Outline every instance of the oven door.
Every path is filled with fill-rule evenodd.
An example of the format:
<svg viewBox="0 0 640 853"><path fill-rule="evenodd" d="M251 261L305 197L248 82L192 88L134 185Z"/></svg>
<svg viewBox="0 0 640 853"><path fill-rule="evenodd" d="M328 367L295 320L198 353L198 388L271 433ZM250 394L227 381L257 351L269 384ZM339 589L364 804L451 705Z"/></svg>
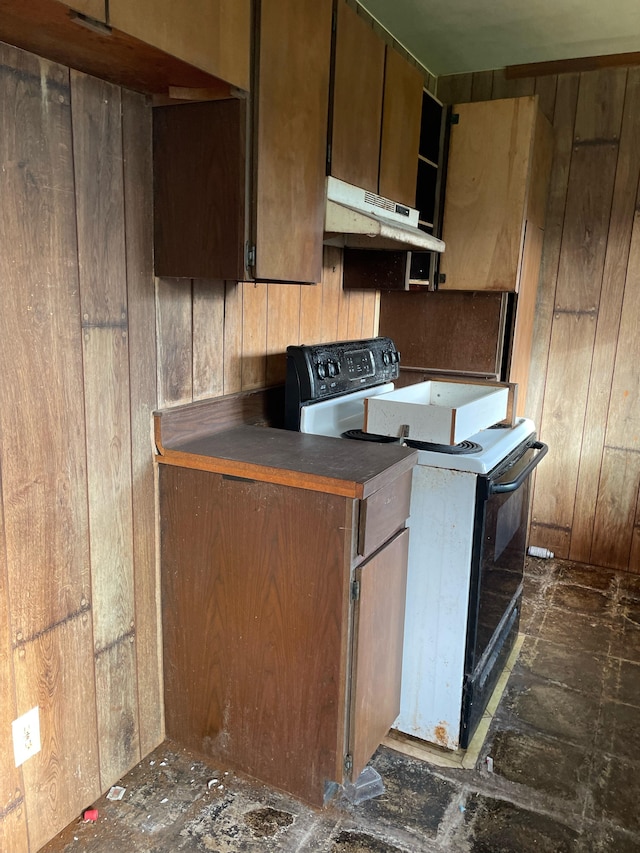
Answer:
<svg viewBox="0 0 640 853"><path fill-rule="evenodd" d="M460 744L465 749L480 720L517 636L519 621L527 535L531 473L548 451L547 445L532 438L487 476L478 478L465 665L465 671Z"/></svg>

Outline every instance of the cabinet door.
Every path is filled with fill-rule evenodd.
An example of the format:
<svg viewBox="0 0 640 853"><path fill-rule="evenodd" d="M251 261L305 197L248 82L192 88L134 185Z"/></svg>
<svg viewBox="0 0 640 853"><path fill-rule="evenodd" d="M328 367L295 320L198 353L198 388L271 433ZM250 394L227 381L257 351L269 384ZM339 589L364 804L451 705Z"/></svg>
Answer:
<svg viewBox="0 0 640 853"><path fill-rule="evenodd" d="M330 173L335 177L373 192L378 193L378 178L385 55L385 44L366 21L342 0L338 4L337 15L332 102L331 146Z"/></svg>
<svg viewBox="0 0 640 853"><path fill-rule="evenodd" d="M525 218L525 208L537 103L534 96L457 105L453 107L454 122L451 126L445 197L442 238L447 246L440 263L440 273L447 278L439 284L441 289L515 291L517 287Z"/></svg>
<svg viewBox="0 0 640 853"><path fill-rule="evenodd" d="M399 713L406 590L406 574L409 532L405 528L391 542L357 570L357 579L360 583L360 593L355 618L355 646L351 694L351 730L350 749L353 761L352 779L356 779L389 730Z"/></svg>
<svg viewBox="0 0 640 853"><path fill-rule="evenodd" d="M259 18L259 75L255 100L254 135L254 236L256 248L255 278L265 281L292 281L314 283L321 280L324 222L327 120L331 42L332 0L314 0L313 4L296 0L261 0Z"/></svg>
<svg viewBox="0 0 640 853"><path fill-rule="evenodd" d="M423 82L423 77L419 70L393 49L387 45L386 56L379 181L379 194L411 207L415 207Z"/></svg>
<svg viewBox="0 0 640 853"><path fill-rule="evenodd" d="M244 90L249 90L250 70L251 0L182 0L178 3L168 0L109 0L109 22L111 26ZM84 3L91 0L80 0Z"/></svg>

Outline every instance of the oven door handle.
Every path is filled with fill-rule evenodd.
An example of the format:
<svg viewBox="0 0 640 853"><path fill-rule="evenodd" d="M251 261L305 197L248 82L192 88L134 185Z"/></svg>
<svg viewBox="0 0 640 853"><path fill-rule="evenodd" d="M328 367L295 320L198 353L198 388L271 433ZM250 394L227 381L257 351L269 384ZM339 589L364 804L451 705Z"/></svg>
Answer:
<svg viewBox="0 0 640 853"><path fill-rule="evenodd" d="M519 474L515 480L504 483L490 483L489 488L489 494L493 494L506 493L516 491L548 452L548 445L540 441L535 441L528 447L541 451L536 454Z"/></svg>

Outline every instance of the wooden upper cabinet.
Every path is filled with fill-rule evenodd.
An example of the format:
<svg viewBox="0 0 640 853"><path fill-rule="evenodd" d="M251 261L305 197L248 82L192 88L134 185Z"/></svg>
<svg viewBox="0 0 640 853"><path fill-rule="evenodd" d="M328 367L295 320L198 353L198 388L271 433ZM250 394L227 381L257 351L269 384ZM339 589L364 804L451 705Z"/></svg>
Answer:
<svg viewBox="0 0 640 853"><path fill-rule="evenodd" d="M454 105L453 109L447 171L442 238L447 246L440 262L440 289L470 290L519 291L522 265L525 225L530 216L537 227L543 227L552 151L552 136L550 124L539 111L537 96Z"/></svg>
<svg viewBox="0 0 640 853"><path fill-rule="evenodd" d="M256 4L258 31L252 92L253 108L252 139L247 138L245 99L240 98L154 108L154 203L155 273L160 276L279 282L314 283L321 281L324 226L326 151L332 0L304 3L297 0L262 0ZM245 260L246 243L250 249Z"/></svg>
<svg viewBox="0 0 640 853"><path fill-rule="evenodd" d="M384 43L366 20L360 16L343 0L338 0L337 7L331 107L330 152L330 175L409 206L415 207L423 84L423 74L397 51Z"/></svg>
<svg viewBox="0 0 640 853"><path fill-rule="evenodd" d="M331 50L332 0L315 0L311 3L294 0L261 0L256 5L258 17L257 81L254 85L254 180L253 229L256 251L254 278L266 281L290 281L314 283L321 280L324 222L327 125Z"/></svg>
<svg viewBox="0 0 640 853"><path fill-rule="evenodd" d="M331 175L372 192L378 193L378 179L385 56L385 44L368 23L342 0L338 3L337 10L330 150Z"/></svg>
<svg viewBox="0 0 640 853"><path fill-rule="evenodd" d="M151 45L243 90L248 90L250 85L251 0L158 0L109 0L109 23L112 27ZM76 0L74 7L93 4L93 0Z"/></svg>
<svg viewBox="0 0 640 853"><path fill-rule="evenodd" d="M387 46L386 53L379 181L379 191L381 195L415 208L419 143L424 79L419 70L392 48Z"/></svg>
<svg viewBox="0 0 640 853"><path fill-rule="evenodd" d="M62 0L63 5L67 6L75 11L87 16L95 20L103 23L107 23L107 10L105 0Z"/></svg>

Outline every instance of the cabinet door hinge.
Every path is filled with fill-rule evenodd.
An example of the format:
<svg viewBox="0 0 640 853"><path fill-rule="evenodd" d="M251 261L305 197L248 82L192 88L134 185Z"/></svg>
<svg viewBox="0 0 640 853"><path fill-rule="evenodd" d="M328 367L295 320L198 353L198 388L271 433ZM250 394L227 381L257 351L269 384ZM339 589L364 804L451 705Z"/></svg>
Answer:
<svg viewBox="0 0 640 853"><path fill-rule="evenodd" d="M245 267L248 269L255 267L256 261L256 248L255 244L247 242L246 246L245 259Z"/></svg>
<svg viewBox="0 0 640 853"><path fill-rule="evenodd" d="M449 119L450 124L459 124L459 120L460 118L459 114L455 113L451 113Z"/></svg>
<svg viewBox="0 0 640 853"><path fill-rule="evenodd" d="M360 580L354 580L351 585L351 597L353 601L359 600L360 596Z"/></svg>
<svg viewBox="0 0 640 853"><path fill-rule="evenodd" d="M350 774L353 768L353 759L351 754L346 754L344 757L344 770L346 774Z"/></svg>

